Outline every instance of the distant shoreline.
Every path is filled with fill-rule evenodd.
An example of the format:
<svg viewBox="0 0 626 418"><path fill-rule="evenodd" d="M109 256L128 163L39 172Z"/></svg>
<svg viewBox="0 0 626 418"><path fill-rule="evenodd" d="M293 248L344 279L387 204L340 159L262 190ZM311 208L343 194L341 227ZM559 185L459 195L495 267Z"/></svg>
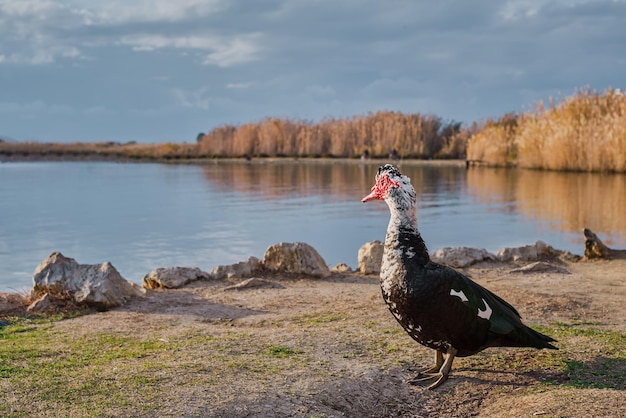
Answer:
<svg viewBox="0 0 626 418"><path fill-rule="evenodd" d="M347 164L378 165L389 163L400 165L418 166L422 165L439 166L453 166L466 167L466 161L458 159L388 159L382 158L360 159L356 158L304 157L300 158L290 157L272 157L238 158L181 158L145 157L139 158L127 156L88 154L75 155L71 154L19 154L7 155L0 152L0 163L21 162L103 162L136 163L178 164L195 165L207 165L225 163L268 164L332 164L336 163Z"/></svg>

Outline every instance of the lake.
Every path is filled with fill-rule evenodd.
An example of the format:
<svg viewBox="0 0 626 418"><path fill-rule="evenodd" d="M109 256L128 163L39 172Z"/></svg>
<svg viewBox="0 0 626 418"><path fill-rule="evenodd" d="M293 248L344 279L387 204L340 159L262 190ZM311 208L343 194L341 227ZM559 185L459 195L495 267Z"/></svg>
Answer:
<svg viewBox="0 0 626 418"><path fill-rule="evenodd" d="M378 165L374 163L299 160L245 163L224 161L201 165L146 164L91 162L6 162L0 164L0 291L19 291L30 289L33 271L41 261L56 250L82 263L93 264L110 261L126 279L139 283L145 274L156 267L193 266L208 271L217 265L239 262L252 255L261 258L269 245L280 242L306 242L316 248L330 267L342 262L356 268L358 247L370 240L383 240L389 216L384 201L361 203L360 199L370 191ZM463 165L402 162L398 165L411 179L420 199L418 213L421 233L431 251L448 246L482 247L495 252L504 247L520 246L542 240L556 248L582 255L584 242L582 227L590 228L611 247L626 249L626 175L546 172L525 170L477 168L466 170Z"/></svg>

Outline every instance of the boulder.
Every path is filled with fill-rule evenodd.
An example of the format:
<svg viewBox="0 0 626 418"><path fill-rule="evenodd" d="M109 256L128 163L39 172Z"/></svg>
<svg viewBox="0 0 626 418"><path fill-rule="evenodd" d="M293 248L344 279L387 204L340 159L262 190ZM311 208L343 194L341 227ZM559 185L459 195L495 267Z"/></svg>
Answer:
<svg viewBox="0 0 626 418"><path fill-rule="evenodd" d="M583 228L583 233L585 237L585 244L584 255L587 260L593 259L626 259L626 250L617 249L613 249L606 246L594 232L587 228Z"/></svg>
<svg viewBox="0 0 626 418"><path fill-rule="evenodd" d="M13 311L15 310L22 309L27 306L26 298L22 295L18 293L6 293L2 292L4 293L0 293L0 313Z"/></svg>
<svg viewBox="0 0 626 418"><path fill-rule="evenodd" d="M542 241L538 240L533 244L520 247L510 248L504 248L499 251L497 255L497 260L504 262L508 262L512 261L517 262L525 262L554 259L560 255L560 251L555 250L554 248Z"/></svg>
<svg viewBox="0 0 626 418"><path fill-rule="evenodd" d="M358 251L358 270L363 274L380 274L384 245L380 240L374 240L376 241L369 242L363 245Z"/></svg>
<svg viewBox="0 0 626 418"><path fill-rule="evenodd" d="M55 252L48 257L36 268L33 278L33 295L40 295L46 293L77 303L101 309L107 309L121 305L133 296L143 295L146 291L135 284L124 279L110 262L92 265L80 264L73 259L63 256L60 252Z"/></svg>
<svg viewBox="0 0 626 418"><path fill-rule="evenodd" d="M221 280L236 277L247 277L259 271L261 262L258 258L251 256L245 261L244 261L230 265L220 265L213 268L210 275L215 279Z"/></svg>
<svg viewBox="0 0 626 418"><path fill-rule="evenodd" d="M340 263L330 269L332 272L339 273L351 273L352 271L351 267L344 263Z"/></svg>
<svg viewBox="0 0 626 418"><path fill-rule="evenodd" d="M326 263L316 250L311 246L305 243L299 242L293 243L280 243L272 245L265 252L263 263L264 268L270 271L277 272L305 274L310 276L325 277L330 276L330 271Z"/></svg>
<svg viewBox="0 0 626 418"><path fill-rule="evenodd" d="M210 274L201 270L196 267L168 267L164 268L158 268L153 270L142 278L142 286L147 289L171 289L183 287L183 286L192 281L211 278Z"/></svg>
<svg viewBox="0 0 626 418"><path fill-rule="evenodd" d="M465 247L446 247L436 251L432 254L431 259L436 262L442 264L457 268L463 268L480 262L489 260L491 261L496 260L496 256L484 249Z"/></svg>
<svg viewBox="0 0 626 418"><path fill-rule="evenodd" d="M27 308L27 312L42 313L53 313L57 312L60 308L61 300L57 297L55 297L48 293L44 293L44 294L30 304Z"/></svg>

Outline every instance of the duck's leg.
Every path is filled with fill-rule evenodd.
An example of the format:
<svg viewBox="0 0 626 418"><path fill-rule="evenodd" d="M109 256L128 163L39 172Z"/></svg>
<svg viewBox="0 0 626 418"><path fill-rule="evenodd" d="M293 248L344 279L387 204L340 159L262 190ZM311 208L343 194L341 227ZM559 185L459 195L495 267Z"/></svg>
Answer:
<svg viewBox="0 0 626 418"><path fill-rule="evenodd" d="M451 370L453 361L457 353L457 350L451 347L448 351L445 360L440 365L439 369L434 368L424 372L417 376L423 375L425 377L419 377L408 382L411 384L418 384L427 383L433 380L436 380L426 388L428 389L434 389L438 387L447 380ZM438 351L436 359L438 365L441 358L443 361L443 353Z"/></svg>
<svg viewBox="0 0 626 418"><path fill-rule="evenodd" d="M444 363L444 354L442 351L436 350L435 353L435 365L430 368L423 370L419 371L417 375L419 377L421 377L425 375L431 375L431 374L439 372L441 368Z"/></svg>

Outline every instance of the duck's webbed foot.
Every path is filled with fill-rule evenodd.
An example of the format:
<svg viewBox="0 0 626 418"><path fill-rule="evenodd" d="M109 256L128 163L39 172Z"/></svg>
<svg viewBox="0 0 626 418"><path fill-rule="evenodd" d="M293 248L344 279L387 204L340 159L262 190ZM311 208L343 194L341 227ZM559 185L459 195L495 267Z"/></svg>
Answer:
<svg viewBox="0 0 626 418"><path fill-rule="evenodd" d="M444 356L442 351L436 351L436 364L432 367L426 370L419 372L415 378L408 381L409 384L416 385L424 385L433 382L425 388L430 389L434 389L438 387L447 380L451 370L452 364L457 352L455 348L450 348L444 362Z"/></svg>

